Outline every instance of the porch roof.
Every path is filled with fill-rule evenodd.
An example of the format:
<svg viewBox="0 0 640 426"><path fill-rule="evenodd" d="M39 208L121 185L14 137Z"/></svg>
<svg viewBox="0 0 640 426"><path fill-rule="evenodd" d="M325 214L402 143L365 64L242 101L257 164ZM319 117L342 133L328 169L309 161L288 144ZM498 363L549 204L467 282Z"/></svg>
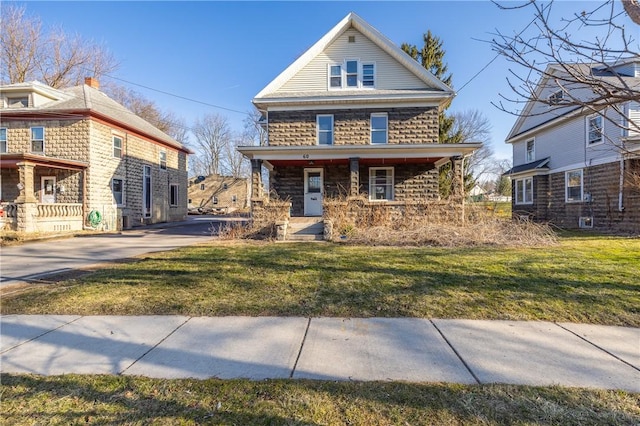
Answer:
<svg viewBox="0 0 640 426"><path fill-rule="evenodd" d="M319 145L297 146L241 146L236 149L250 160L256 159L266 161L299 161L346 160L351 158L368 159L438 159L469 155L483 145L480 143L462 143L458 144L391 144L369 145Z"/></svg>
<svg viewBox="0 0 640 426"><path fill-rule="evenodd" d="M82 170L88 168L89 164L84 162L73 160L51 157L26 153L2 153L0 156L0 167L5 168L18 168L19 163L27 163L39 166L72 170Z"/></svg>

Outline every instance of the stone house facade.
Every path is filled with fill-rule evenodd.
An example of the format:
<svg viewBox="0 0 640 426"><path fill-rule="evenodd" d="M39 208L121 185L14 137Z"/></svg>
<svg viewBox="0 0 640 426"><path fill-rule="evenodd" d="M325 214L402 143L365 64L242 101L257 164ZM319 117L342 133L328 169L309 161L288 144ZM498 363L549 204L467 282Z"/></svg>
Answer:
<svg viewBox="0 0 640 426"><path fill-rule="evenodd" d="M113 230L153 223L182 220L187 214L187 159L188 149L101 92L96 79L87 79L84 85L62 90L57 90L37 82L14 84L1 87L2 107L0 122L1 197L3 202L3 222L5 227L24 232L72 231L87 228Z"/></svg>
<svg viewBox="0 0 640 426"><path fill-rule="evenodd" d="M213 175L194 177L189 179L188 188L188 206L190 212L199 213L230 213L247 209L249 204L249 180L245 178L240 178L232 176L217 175Z"/></svg>
<svg viewBox="0 0 640 426"><path fill-rule="evenodd" d="M528 102L521 117L517 120L507 139L513 150L513 168L506 173L512 180L512 209L514 217L552 223L567 229L585 228L630 233L640 233L640 102L626 102L615 108L603 106L595 111L583 109L573 101L562 104L563 97L587 100L594 94L577 86L570 95L563 92L552 78L540 80L537 90L540 100ZM614 65L608 70L595 68L585 71L612 84L623 82L632 88L640 89L640 58L633 58ZM562 68L551 65L546 72L551 75L563 73ZM552 99L552 103L543 100Z"/></svg>
<svg viewBox="0 0 640 426"><path fill-rule="evenodd" d="M337 200L365 199L367 204L383 205L402 213L405 203L426 203L439 201L438 179L440 166L450 163L454 165L459 202L463 204L462 189L462 164L464 157L479 148L481 144L439 144L439 109L456 94L375 29L352 12L341 21L259 93L252 101L262 115L268 141L268 146L238 148L252 163L252 206L254 214L269 204L267 195L283 200L288 209L283 220L305 216L322 218L326 211L326 203ZM268 195L262 189L262 166L269 170Z"/></svg>

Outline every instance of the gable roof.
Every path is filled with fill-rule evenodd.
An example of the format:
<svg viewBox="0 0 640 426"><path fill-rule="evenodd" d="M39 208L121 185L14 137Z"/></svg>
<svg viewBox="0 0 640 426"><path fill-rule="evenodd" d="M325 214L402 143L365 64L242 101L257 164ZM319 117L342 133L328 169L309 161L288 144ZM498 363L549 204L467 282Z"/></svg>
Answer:
<svg viewBox="0 0 640 426"><path fill-rule="evenodd" d="M95 115L99 116L125 128L128 128L165 145L172 147L187 153L192 153L189 149L156 127L114 100L104 93L97 89L85 84L64 89L56 89L37 81L16 83L0 87L0 92L4 93L19 92L32 92L42 94L50 100L35 107L12 108L2 109L2 114L6 117L14 115L24 116L50 114L56 113L59 117L61 113L74 114L82 113Z"/></svg>
<svg viewBox="0 0 640 426"><path fill-rule="evenodd" d="M442 82L377 30L357 15L351 12L328 32L310 48L290 65L254 97L254 103L259 103L262 99L279 97L275 93L286 83L329 46L341 35L350 28L358 30L382 50L393 58L427 85L433 88L438 92L439 97L446 98L454 96L455 92L448 86ZM338 94L332 93L333 97Z"/></svg>
<svg viewBox="0 0 640 426"><path fill-rule="evenodd" d="M636 90L640 90L640 78L634 76L617 74L611 70L624 65L640 62L640 57L633 57L607 67L602 64L587 64L583 63L561 64L548 64L542 76L535 89L536 97L540 97L543 91L553 89L557 90L561 88L551 80L557 75L561 80L563 75L568 75L568 70L572 69L588 78L601 81L613 90L617 88L622 89L626 86ZM583 107L575 104L550 108L546 111L535 113L534 109L544 104L538 100L529 99L506 138L507 143L513 142L515 138L521 137L525 134L533 130L560 120L566 119L574 116L582 111ZM569 81L563 83L565 88L575 94L576 98L582 98L586 100L590 97L593 97L593 93L587 84ZM580 92L584 92L584 96Z"/></svg>

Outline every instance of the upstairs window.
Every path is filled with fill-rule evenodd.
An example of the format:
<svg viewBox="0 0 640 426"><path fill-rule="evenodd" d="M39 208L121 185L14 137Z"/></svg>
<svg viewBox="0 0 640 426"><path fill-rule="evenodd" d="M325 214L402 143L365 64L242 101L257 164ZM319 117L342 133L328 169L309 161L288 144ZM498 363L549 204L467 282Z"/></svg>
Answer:
<svg viewBox="0 0 640 426"><path fill-rule="evenodd" d="M535 139L531 139L526 141L526 156L525 161L528 162L533 162L535 159Z"/></svg>
<svg viewBox="0 0 640 426"><path fill-rule="evenodd" d="M333 145L333 115L317 115L317 143L320 145Z"/></svg>
<svg viewBox="0 0 640 426"><path fill-rule="evenodd" d="M162 150L159 153L159 161L160 169L162 170L166 170L167 168L167 155L166 151Z"/></svg>
<svg viewBox="0 0 640 426"><path fill-rule="evenodd" d="M328 80L329 89L348 89L371 88L375 87L375 63L362 63L357 60L346 60L342 65L329 65L329 82Z"/></svg>
<svg viewBox="0 0 640 426"><path fill-rule="evenodd" d="M24 96L22 97L11 97L7 98L7 107L10 108L27 108L29 104L29 100L28 96Z"/></svg>
<svg viewBox="0 0 640 426"><path fill-rule="evenodd" d="M4 153L8 152L7 143L7 128L0 128L0 153Z"/></svg>
<svg viewBox="0 0 640 426"><path fill-rule="evenodd" d="M549 95L548 100L550 106L552 105L556 105L561 104L564 98L564 91L562 90L558 90Z"/></svg>
<svg viewBox="0 0 640 426"><path fill-rule="evenodd" d="M587 144L590 145L601 143L603 142L603 125L602 116L598 115L594 115L587 118Z"/></svg>
<svg viewBox="0 0 640 426"><path fill-rule="evenodd" d="M113 136L113 157L118 158L122 158L122 138L121 138L117 136Z"/></svg>
<svg viewBox="0 0 640 426"><path fill-rule="evenodd" d="M372 113L370 120L371 144L386 144L388 141L388 118L386 113Z"/></svg>
<svg viewBox="0 0 640 426"><path fill-rule="evenodd" d="M31 127L31 153L44 153L44 127Z"/></svg>

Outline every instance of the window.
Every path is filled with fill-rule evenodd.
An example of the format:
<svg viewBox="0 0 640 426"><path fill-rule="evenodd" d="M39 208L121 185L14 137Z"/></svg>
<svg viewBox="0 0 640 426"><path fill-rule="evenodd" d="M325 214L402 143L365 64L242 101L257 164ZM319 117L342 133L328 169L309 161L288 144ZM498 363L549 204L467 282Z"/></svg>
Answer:
<svg viewBox="0 0 640 426"><path fill-rule="evenodd" d="M13 97L7 98L7 104L9 108L24 108L28 107L29 101L28 103L28 98L29 97L26 96L22 97Z"/></svg>
<svg viewBox="0 0 640 426"><path fill-rule="evenodd" d="M178 196L178 191L179 185L177 184L171 184L170 187L170 191L169 198L170 206L177 206L179 197Z"/></svg>
<svg viewBox="0 0 640 426"><path fill-rule="evenodd" d="M113 136L113 157L118 158L122 158L122 138L121 138L117 136Z"/></svg>
<svg viewBox="0 0 640 426"><path fill-rule="evenodd" d="M530 178L519 179L515 181L515 204L533 204L533 177L528 177Z"/></svg>
<svg viewBox="0 0 640 426"><path fill-rule="evenodd" d="M548 99L549 105L558 105L558 104L562 103L564 96L564 91L562 90L558 90L549 95Z"/></svg>
<svg viewBox="0 0 640 426"><path fill-rule="evenodd" d="M217 205L219 201L217 197L214 197L213 200L213 204L216 205Z"/></svg>
<svg viewBox="0 0 640 426"><path fill-rule="evenodd" d="M387 136L388 118L386 113L372 113L370 118L371 144L386 144L388 140Z"/></svg>
<svg viewBox="0 0 640 426"><path fill-rule="evenodd" d="M124 205L124 183L123 179L113 178L112 181L112 191L114 202L116 205L120 206Z"/></svg>
<svg viewBox="0 0 640 426"><path fill-rule="evenodd" d="M4 153L8 152L7 143L7 128L0 128L0 153Z"/></svg>
<svg viewBox="0 0 640 426"><path fill-rule="evenodd" d="M394 169L390 167L379 168L373 167L369 169L369 200L393 200Z"/></svg>
<svg viewBox="0 0 640 426"><path fill-rule="evenodd" d="M371 64L362 64L362 87L375 87L375 69L374 64L370 63Z"/></svg>
<svg viewBox="0 0 640 426"><path fill-rule="evenodd" d="M329 145L333 144L333 115L317 115L317 143L320 145Z"/></svg>
<svg viewBox="0 0 640 426"><path fill-rule="evenodd" d="M587 144L590 145L601 143L603 140L602 132L603 134L603 127L602 116L598 115L587 117L587 134L588 132L587 140Z"/></svg>
<svg viewBox="0 0 640 426"><path fill-rule="evenodd" d="M151 166L145 165L143 167L143 214L145 218L151 217L152 209L152 185Z"/></svg>
<svg viewBox="0 0 640 426"><path fill-rule="evenodd" d="M347 87L358 87L358 61L354 60L346 61L346 83Z"/></svg>
<svg viewBox="0 0 640 426"><path fill-rule="evenodd" d="M531 139L526 141L526 156L525 161L527 162L531 162L535 160L535 139Z"/></svg>
<svg viewBox="0 0 640 426"><path fill-rule="evenodd" d="M581 202L583 199L583 169L566 172L565 176L566 188L566 202Z"/></svg>
<svg viewBox="0 0 640 426"><path fill-rule="evenodd" d="M223 188L221 189L226 190L228 189L228 185L229 184L225 183L223 184Z"/></svg>
<svg viewBox="0 0 640 426"><path fill-rule="evenodd" d="M167 155L166 151L162 150L159 153L159 159L160 169L165 170L167 169Z"/></svg>
<svg viewBox="0 0 640 426"><path fill-rule="evenodd" d="M200 186L200 190L204 190L205 188L205 184L202 183Z"/></svg>
<svg viewBox="0 0 640 426"><path fill-rule="evenodd" d="M339 65L331 65L330 68L330 81L329 83L331 88L341 88L342 86L342 67Z"/></svg>
<svg viewBox="0 0 640 426"><path fill-rule="evenodd" d="M237 202L237 195L232 195L232 199L231 199L233 204L236 204Z"/></svg>
<svg viewBox="0 0 640 426"><path fill-rule="evenodd" d="M31 152L36 153L44 153L44 127L31 127Z"/></svg>

